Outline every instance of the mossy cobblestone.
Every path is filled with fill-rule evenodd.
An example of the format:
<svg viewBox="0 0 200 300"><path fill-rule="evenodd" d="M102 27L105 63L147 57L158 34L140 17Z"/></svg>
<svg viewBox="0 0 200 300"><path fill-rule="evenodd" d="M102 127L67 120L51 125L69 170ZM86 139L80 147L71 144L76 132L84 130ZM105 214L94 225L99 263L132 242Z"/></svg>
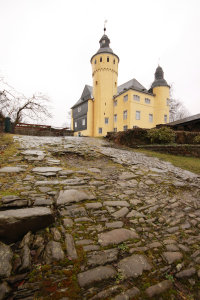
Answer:
<svg viewBox="0 0 200 300"><path fill-rule="evenodd" d="M3 299L106 299L160 299L199 299L200 261L200 179L197 175L173 166L173 165L128 149L117 149L102 139L68 137L64 138L13 136L18 145L5 155L9 163L4 162L0 167L0 211L17 210L21 208L46 207L50 209L54 217L53 222L46 228L42 226L37 231L31 230L34 226L24 231L21 239L2 247L9 250L11 254L6 262L10 267L9 274L0 270L5 275L0 278L0 284L3 290Z"/></svg>

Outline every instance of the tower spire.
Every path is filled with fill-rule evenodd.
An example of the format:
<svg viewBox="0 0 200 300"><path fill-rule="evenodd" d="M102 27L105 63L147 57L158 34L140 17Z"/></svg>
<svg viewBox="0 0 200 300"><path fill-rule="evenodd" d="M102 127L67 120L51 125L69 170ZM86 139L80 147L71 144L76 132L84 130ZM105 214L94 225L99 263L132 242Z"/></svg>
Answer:
<svg viewBox="0 0 200 300"><path fill-rule="evenodd" d="M106 26L107 20L105 20L104 23L104 36L106 31Z"/></svg>

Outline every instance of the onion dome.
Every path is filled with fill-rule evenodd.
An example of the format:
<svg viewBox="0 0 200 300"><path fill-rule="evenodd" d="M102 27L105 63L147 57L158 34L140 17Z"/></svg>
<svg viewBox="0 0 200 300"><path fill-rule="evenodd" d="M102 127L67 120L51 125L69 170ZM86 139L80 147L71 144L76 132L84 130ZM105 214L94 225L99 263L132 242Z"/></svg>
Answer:
<svg viewBox="0 0 200 300"><path fill-rule="evenodd" d="M155 79L151 86L151 90L152 89L155 87L164 86L168 86L169 88L169 85L168 85L166 80L164 78L164 74L163 69L159 66L158 66L155 73Z"/></svg>
<svg viewBox="0 0 200 300"><path fill-rule="evenodd" d="M110 40L106 34L105 33L105 28L104 30L104 34L101 38L99 42L100 43L100 47L98 51L92 56L91 61L93 57L98 54L104 53L113 54L118 57L118 61L119 59L119 57L115 54L114 53L112 49L111 49L109 45L110 45Z"/></svg>

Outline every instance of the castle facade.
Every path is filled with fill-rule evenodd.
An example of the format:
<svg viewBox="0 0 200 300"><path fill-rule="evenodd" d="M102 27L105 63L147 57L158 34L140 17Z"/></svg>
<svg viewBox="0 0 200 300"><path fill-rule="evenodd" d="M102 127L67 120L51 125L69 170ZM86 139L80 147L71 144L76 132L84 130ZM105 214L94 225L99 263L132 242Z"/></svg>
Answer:
<svg viewBox="0 0 200 300"><path fill-rule="evenodd" d="M149 90L140 84L136 79L132 79L118 87L118 70L119 58L110 47L110 41L108 37L105 33L100 40L100 48L91 58L93 86L85 85L82 94L80 98L71 109L72 109L71 127L74 131L74 135L79 135L95 137L100 137L104 136L111 131L122 131L136 127L145 128L152 128L159 124L169 123L169 94L170 88L165 79L163 69L158 65L155 74L155 78Z"/></svg>

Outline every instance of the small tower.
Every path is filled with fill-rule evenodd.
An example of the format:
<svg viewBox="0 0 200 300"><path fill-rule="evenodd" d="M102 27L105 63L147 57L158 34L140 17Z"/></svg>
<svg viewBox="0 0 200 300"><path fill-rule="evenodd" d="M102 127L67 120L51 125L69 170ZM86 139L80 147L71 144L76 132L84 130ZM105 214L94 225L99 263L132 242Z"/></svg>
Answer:
<svg viewBox="0 0 200 300"><path fill-rule="evenodd" d="M93 55L91 59L92 70L93 84L94 110L94 136L104 136L108 131L113 131L114 127L113 104L113 95L117 94L117 90L118 68L119 58L113 51L110 47L110 41L107 35L105 34L106 28L104 28L104 34L100 40L100 47L96 54Z"/></svg>
<svg viewBox="0 0 200 300"><path fill-rule="evenodd" d="M169 121L169 95L170 87L167 83L167 82L164 78L164 73L162 68L158 65L158 66L155 73L155 79L151 86L150 92L151 91L155 95L154 110L154 120L155 124L161 124L168 123Z"/></svg>

